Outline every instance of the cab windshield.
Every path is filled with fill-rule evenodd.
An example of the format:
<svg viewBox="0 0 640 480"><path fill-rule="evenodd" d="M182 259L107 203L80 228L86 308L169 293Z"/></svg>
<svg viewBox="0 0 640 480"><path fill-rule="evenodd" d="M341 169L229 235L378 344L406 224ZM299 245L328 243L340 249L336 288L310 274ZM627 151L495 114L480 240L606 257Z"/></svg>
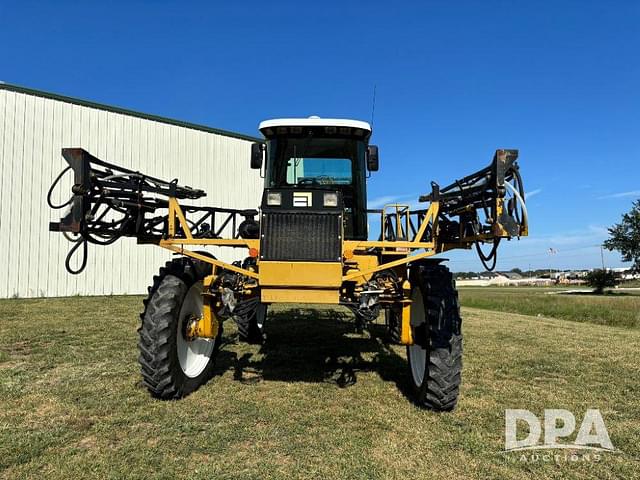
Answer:
<svg viewBox="0 0 640 480"><path fill-rule="evenodd" d="M326 138L309 136L298 138L282 137L269 141L269 164L267 170L267 184L271 187L301 186L307 188L316 187L359 184L359 176L364 175L363 167L364 161L360 161L360 157L364 158L364 142L349 138Z"/></svg>
<svg viewBox="0 0 640 480"><path fill-rule="evenodd" d="M300 158L292 157L287 162L287 177L286 182L290 185L334 185L338 184L347 185L352 183L351 159L347 158L320 158L308 157Z"/></svg>

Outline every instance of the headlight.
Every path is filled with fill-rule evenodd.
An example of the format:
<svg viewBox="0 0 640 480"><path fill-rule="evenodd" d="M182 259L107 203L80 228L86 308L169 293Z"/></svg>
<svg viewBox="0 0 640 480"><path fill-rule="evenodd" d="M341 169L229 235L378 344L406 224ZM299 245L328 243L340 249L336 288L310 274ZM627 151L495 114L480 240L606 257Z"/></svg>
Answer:
<svg viewBox="0 0 640 480"><path fill-rule="evenodd" d="M279 192L269 192L267 195L267 205L270 206L280 206L281 204L281 193Z"/></svg>
<svg viewBox="0 0 640 480"><path fill-rule="evenodd" d="M324 199L323 201L324 207L337 207L338 205L338 197L337 193L324 193Z"/></svg>

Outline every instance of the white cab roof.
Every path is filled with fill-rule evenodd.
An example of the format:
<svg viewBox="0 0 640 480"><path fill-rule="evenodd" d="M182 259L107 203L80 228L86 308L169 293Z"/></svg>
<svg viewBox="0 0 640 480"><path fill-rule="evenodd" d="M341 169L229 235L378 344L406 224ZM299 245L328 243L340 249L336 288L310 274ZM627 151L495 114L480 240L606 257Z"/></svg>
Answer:
<svg viewBox="0 0 640 480"><path fill-rule="evenodd" d="M288 118L274 119L262 121L259 125L259 131L268 128L298 126L305 127L309 126L318 127L348 127L366 130L366 131L371 132L371 126L366 122L357 120L328 118L322 118L314 116L307 118Z"/></svg>

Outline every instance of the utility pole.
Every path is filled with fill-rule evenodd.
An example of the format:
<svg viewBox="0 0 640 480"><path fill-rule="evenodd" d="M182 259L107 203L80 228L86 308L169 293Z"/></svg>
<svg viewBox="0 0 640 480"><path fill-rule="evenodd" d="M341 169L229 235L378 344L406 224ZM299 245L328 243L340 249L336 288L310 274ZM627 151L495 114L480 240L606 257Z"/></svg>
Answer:
<svg viewBox="0 0 640 480"><path fill-rule="evenodd" d="M551 248L548 249L548 252L550 256L550 261L553 256L553 255L557 254L557 250L551 247ZM549 269L549 276L550 282L552 279L552 273L551 271L552 269L550 264ZM550 262L551 264L551 261Z"/></svg>
<svg viewBox="0 0 640 480"><path fill-rule="evenodd" d="M603 246L601 243L600 247L601 257L602 266L602 270L604 271L606 270L605 268L604 255L603 250Z"/></svg>

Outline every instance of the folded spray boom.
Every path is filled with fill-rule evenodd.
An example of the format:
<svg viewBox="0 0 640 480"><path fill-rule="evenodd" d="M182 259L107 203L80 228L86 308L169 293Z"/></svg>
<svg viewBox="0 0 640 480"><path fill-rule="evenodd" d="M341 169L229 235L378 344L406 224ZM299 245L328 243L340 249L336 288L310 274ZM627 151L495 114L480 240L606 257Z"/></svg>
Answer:
<svg viewBox="0 0 640 480"><path fill-rule="evenodd" d="M70 273L80 273L86 265L87 244L108 245L123 237L136 237L139 243L157 243L167 235L169 219L169 198L195 200L207 195L203 190L179 185L177 179L166 181L100 160L81 148L64 148L62 154L68 165L54 181L48 193L47 200L50 207L56 209L69 208L59 222L51 222L48 230L62 232L75 244L70 251L65 264ZM253 218L258 211L187 205L182 205L181 209L184 213L192 238L220 238L229 228L234 239L241 235L255 235L255 222ZM73 171L72 195L64 204L54 205L51 198L56 185L69 170ZM71 257L82 247L84 254L80 268L71 268ZM187 232L177 231L176 237L185 236Z"/></svg>
<svg viewBox="0 0 640 480"><path fill-rule="evenodd" d="M493 270L496 264L497 248L502 238L520 237L528 234L528 215L526 207L524 188L517 161L519 150L504 149L497 150L490 165L470 175L464 177L442 188L433 182L431 194L419 197L419 201L440 202L440 223L445 237L441 240L448 242L474 243L481 261L487 270ZM485 255L479 246L481 242L493 243L490 253Z"/></svg>
<svg viewBox="0 0 640 480"><path fill-rule="evenodd" d="M55 180L48 193L48 203L51 208L69 208L60 222L50 222L50 230L62 232L74 243L65 262L68 272L79 273L86 266L87 244L108 245L123 237L135 237L139 243L157 243L170 237L173 241L205 239L258 239L261 225L254 219L259 211L188 205L178 205L183 219L180 230L174 228L177 200L194 200L205 196L205 191L178 184L177 179L166 181L102 161L81 148L66 148L61 152L68 165ZM495 269L498 245L501 239L524 236L528 234L528 218L523 185L517 162L518 150L497 150L490 165L443 187L432 181L430 194L418 197L420 202L430 202L429 208L411 210L408 206L390 205L393 210L368 210L382 216L380 237L370 246L384 250L399 248L400 242L410 249L426 248L438 253L457 248L470 248L475 245L483 265L489 270ZM74 180L71 197L62 205L54 205L51 199L54 188L69 169L73 171ZM79 268L71 267L71 258L81 247L84 254ZM480 248L481 243L493 244L487 255Z"/></svg>
<svg viewBox="0 0 640 480"><path fill-rule="evenodd" d="M397 241L415 237L422 231L419 241L434 242L437 251L441 252L455 248L470 248L475 244L481 261L487 270L493 270L496 264L497 248L502 239L528 235L528 216L525 201L524 187L517 162L518 150L501 149L496 151L491 163L487 167L455 181L449 185L441 187L435 182L431 182L431 193L419 197L419 202L430 202L429 208L410 209L408 205L391 204L380 210L368 210L369 213L380 214L382 219L379 241ZM437 220L428 222L433 204L437 205ZM480 248L480 243L489 243L493 246L487 255ZM426 228L419 228L426 223Z"/></svg>

